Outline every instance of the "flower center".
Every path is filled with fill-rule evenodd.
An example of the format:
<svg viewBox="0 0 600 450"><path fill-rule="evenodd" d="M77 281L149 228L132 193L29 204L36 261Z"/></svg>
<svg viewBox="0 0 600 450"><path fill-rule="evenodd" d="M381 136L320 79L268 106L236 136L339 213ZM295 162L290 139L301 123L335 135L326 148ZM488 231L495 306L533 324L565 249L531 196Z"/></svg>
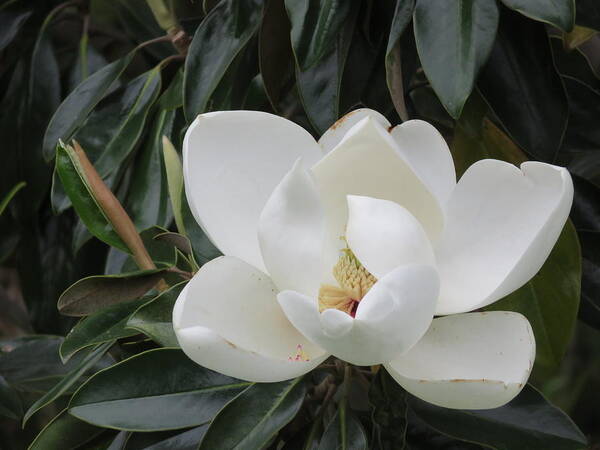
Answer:
<svg viewBox="0 0 600 450"><path fill-rule="evenodd" d="M319 311L322 312L327 309L337 309L345 312L354 317L359 303L367 293L377 280L371 273L367 271L349 248L342 250L342 254L333 269L333 274L340 287L326 284L321 285L319 292Z"/></svg>

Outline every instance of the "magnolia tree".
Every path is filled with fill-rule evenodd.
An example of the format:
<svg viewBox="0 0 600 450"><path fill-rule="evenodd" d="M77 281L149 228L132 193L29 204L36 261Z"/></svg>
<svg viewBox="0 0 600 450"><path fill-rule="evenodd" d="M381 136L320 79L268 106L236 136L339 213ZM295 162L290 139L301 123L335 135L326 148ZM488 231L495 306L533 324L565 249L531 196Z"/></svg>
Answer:
<svg viewBox="0 0 600 450"><path fill-rule="evenodd" d="M600 132L600 7L595 0L323 0L88 0L4 0L0 7L1 136L4 143L0 211L2 277L0 331L0 435L5 449L484 449L583 449L600 442Z"/></svg>

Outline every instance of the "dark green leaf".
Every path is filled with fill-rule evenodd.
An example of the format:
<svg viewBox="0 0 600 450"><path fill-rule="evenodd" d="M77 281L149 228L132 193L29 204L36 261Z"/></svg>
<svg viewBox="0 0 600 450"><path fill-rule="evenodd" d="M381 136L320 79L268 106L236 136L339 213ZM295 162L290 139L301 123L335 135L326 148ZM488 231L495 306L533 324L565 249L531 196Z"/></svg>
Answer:
<svg viewBox="0 0 600 450"><path fill-rule="evenodd" d="M155 298L141 306L132 314L127 323L127 327L142 332L159 344L165 347L178 347L179 345L172 326L172 314L174 305L186 282L182 282L163 292Z"/></svg>
<svg viewBox="0 0 600 450"><path fill-rule="evenodd" d="M165 110L170 111L177 109L183 106L183 85L184 73L182 68L175 75L167 88L160 97L159 102L160 107Z"/></svg>
<svg viewBox="0 0 600 450"><path fill-rule="evenodd" d="M276 383L259 383L251 386L226 405L217 415L212 422L199 448L204 449L253 449L263 448L278 431L292 420L298 412L304 400L306 393L306 387L301 377L292 380Z"/></svg>
<svg viewBox="0 0 600 450"><path fill-rule="evenodd" d="M2 51L5 47L9 45L16 36L27 20L31 15L34 12L30 10L28 11L0 11L0 51Z"/></svg>
<svg viewBox="0 0 600 450"><path fill-rule="evenodd" d="M576 450L583 449L586 445L586 438L570 419L560 410L549 403L539 392L528 384L515 399L503 407L486 410L455 410L438 407L411 396L407 400L410 409L429 426L447 435L466 441L479 443L498 450L526 450L535 449Z"/></svg>
<svg viewBox="0 0 600 450"><path fill-rule="evenodd" d="M3 215L2 214L10 202L13 198L20 190L26 186L26 182L20 182L14 186L4 197L0 202L0 215Z"/></svg>
<svg viewBox="0 0 600 450"><path fill-rule="evenodd" d="M146 433L134 433L127 443L127 450L196 450L208 428L208 424L190 429L183 432L177 431Z"/></svg>
<svg viewBox="0 0 600 450"><path fill-rule="evenodd" d="M53 387L45 394L33 403L23 416L23 427L27 421L38 411L66 393L83 375L99 361L113 344L115 342L111 341L98 346L87 355L83 359L80 364L67 374Z"/></svg>
<svg viewBox="0 0 600 450"><path fill-rule="evenodd" d="M387 372L382 366L381 366L371 384L369 391L369 401L373 407L372 414L372 418L374 425L374 436L377 443L381 449L403 449L406 444L407 418L406 403L406 392Z"/></svg>
<svg viewBox="0 0 600 450"><path fill-rule="evenodd" d="M426 75L439 98L452 117L458 118L468 97L472 90L478 73L490 54L495 39L499 16L498 7L495 0L458 0L449 2L445 0L417 0L414 16L414 26L417 49Z"/></svg>
<svg viewBox="0 0 600 450"><path fill-rule="evenodd" d="M55 449L68 450L75 449L98 436L104 430L84 422L70 415L65 409L43 428L27 450L46 450Z"/></svg>
<svg viewBox="0 0 600 450"><path fill-rule="evenodd" d="M331 421L328 425L321 439L318 449L323 450L337 449L344 450L366 450L368 447L366 433L358 419L353 414L347 406L346 401L341 401L337 411Z"/></svg>
<svg viewBox="0 0 600 450"><path fill-rule="evenodd" d="M137 431L149 431L182 428L201 425L211 420L218 411L242 390L248 387L250 383L237 380L203 368L192 361L178 349L155 349L134 356L108 369L96 374L73 395L69 407L69 413L90 423L105 427Z"/></svg>
<svg viewBox="0 0 600 450"><path fill-rule="evenodd" d="M580 25L600 31L600 4L595 0L576 0L576 23Z"/></svg>
<svg viewBox="0 0 600 450"><path fill-rule="evenodd" d="M69 82L70 90L72 90L79 84L91 75L108 64L106 60L89 42L89 37L87 33L83 33L81 37L79 45L79 50L78 55L69 76Z"/></svg>
<svg viewBox="0 0 600 450"><path fill-rule="evenodd" d="M230 64L258 29L262 15L263 0L224 0L214 7L198 28L191 43L185 67L184 84L184 106L186 118L190 123L199 114L206 111L209 100L225 73Z"/></svg>
<svg viewBox="0 0 600 450"><path fill-rule="evenodd" d="M92 276L80 280L68 288L60 297L58 301L58 307L62 314L74 316L82 316L92 314L105 307L119 303L135 300L141 297L159 282L163 276L164 269L156 269L152 270L143 270L113 275Z"/></svg>
<svg viewBox="0 0 600 450"><path fill-rule="evenodd" d="M565 31L571 31L574 25L575 19L575 0L500 0L507 6L530 18L551 24Z"/></svg>
<svg viewBox="0 0 600 450"><path fill-rule="evenodd" d="M192 249L191 244L188 238L184 235L172 232L165 232L155 236L154 239L164 242L168 243L179 250L186 255L192 255Z"/></svg>
<svg viewBox="0 0 600 450"><path fill-rule="evenodd" d="M194 253L194 257L197 262L202 264L219 256L221 256L221 252L215 247L202 230L194 218L189 206L186 196L185 190L181 190L181 197L182 219L185 229L186 235L190 240Z"/></svg>
<svg viewBox="0 0 600 450"><path fill-rule="evenodd" d="M20 420L23 414L23 407L22 402L16 390L9 385L2 375L0 375L0 415L14 420Z"/></svg>
<svg viewBox="0 0 600 450"><path fill-rule="evenodd" d="M128 319L135 310L148 301L148 298L141 298L141 299L115 304L101 310L80 321L68 334L60 347L60 355L63 361L68 361L70 357L80 350L89 346L103 343L138 334L133 330L126 329Z"/></svg>
<svg viewBox="0 0 600 450"><path fill-rule="evenodd" d="M497 40L489 59L482 72L478 85L485 99L514 140L528 153L537 159L548 162L554 162L567 124L568 112L567 99L559 76L553 68L553 62L545 29L543 24L530 21L519 14L505 10L501 18Z"/></svg>
<svg viewBox="0 0 600 450"><path fill-rule="evenodd" d="M83 123L93 108L97 105L130 62L135 53L131 52L124 57L99 70L77 86L61 104L54 114L49 124L44 137L43 150L44 157L48 161L53 159L56 146L59 140L68 141Z"/></svg>
<svg viewBox="0 0 600 450"><path fill-rule="evenodd" d="M128 253L129 249L111 227L106 216L96 200L81 167L77 156L72 147L60 144L58 144L56 154L56 170L64 187L80 218L92 234L101 240L112 246L116 247Z"/></svg>
<svg viewBox="0 0 600 450"><path fill-rule="evenodd" d="M155 239L155 237L165 233L166 229L157 226L153 226L144 230L139 233L143 243L154 263L160 268L167 268L175 265L177 258L176 252L172 245L162 241ZM123 265L120 271L132 272L137 270L138 266L133 257L128 256Z"/></svg>

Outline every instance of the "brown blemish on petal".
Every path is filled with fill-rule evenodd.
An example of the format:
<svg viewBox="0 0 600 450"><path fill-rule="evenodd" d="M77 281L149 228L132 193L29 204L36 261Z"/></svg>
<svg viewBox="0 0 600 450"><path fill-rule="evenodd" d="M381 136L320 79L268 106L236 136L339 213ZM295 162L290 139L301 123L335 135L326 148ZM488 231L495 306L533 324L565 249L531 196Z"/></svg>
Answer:
<svg viewBox="0 0 600 450"><path fill-rule="evenodd" d="M224 341L228 344L226 345L228 345L233 348L236 349L237 349L237 346L231 342L227 340Z"/></svg>
<svg viewBox="0 0 600 450"><path fill-rule="evenodd" d="M350 112L345 115L336 121L330 128L332 130L334 130L342 125L346 119L347 119L354 114L357 110Z"/></svg>

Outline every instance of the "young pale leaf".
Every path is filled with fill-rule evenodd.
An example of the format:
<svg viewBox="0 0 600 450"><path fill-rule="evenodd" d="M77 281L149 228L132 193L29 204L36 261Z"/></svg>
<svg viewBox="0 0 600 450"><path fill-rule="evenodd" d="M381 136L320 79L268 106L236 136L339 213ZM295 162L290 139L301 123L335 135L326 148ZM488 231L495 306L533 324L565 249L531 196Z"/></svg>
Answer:
<svg viewBox="0 0 600 450"><path fill-rule="evenodd" d="M429 426L447 435L461 440L479 444L499 450L526 450L533 449L578 450L585 448L587 444L586 438L566 414L552 405L532 386L527 385L517 397L505 406L487 410L460 410L441 408L409 395L407 399L410 410Z"/></svg>
<svg viewBox="0 0 600 450"><path fill-rule="evenodd" d="M135 310L148 301L148 298L141 298L141 299L119 303L107 307L83 319L76 325L73 328L65 338L60 347L60 356L63 361L68 361L70 357L80 350L92 345L99 344L138 334L133 330L126 329L128 318Z"/></svg>
<svg viewBox="0 0 600 450"><path fill-rule="evenodd" d="M128 328L142 332L159 344L165 347L178 347L179 345L173 329L172 320L172 314L174 305L177 298L185 286L186 282L182 282L163 292L155 298L139 307L129 318L126 325Z"/></svg>
<svg viewBox="0 0 600 450"><path fill-rule="evenodd" d="M184 77L184 108L187 121L192 122L197 115L207 110L209 100L225 73L230 64L258 29L262 16L263 0L224 0L214 7L204 19L196 31L186 59Z"/></svg>
<svg viewBox="0 0 600 450"><path fill-rule="evenodd" d="M477 74L487 59L493 46L499 19L498 7L495 0L458 0L449 2L445 0L417 0L414 16L414 29L418 52L426 75L445 108L453 118L458 118L469 95L472 91Z"/></svg>
<svg viewBox="0 0 600 450"><path fill-rule="evenodd" d="M63 410L44 427L30 445L28 450L68 449L76 448L93 439L105 430L80 420Z"/></svg>
<svg viewBox="0 0 600 450"><path fill-rule="evenodd" d="M60 297L57 305L62 314L73 316L83 316L92 314L104 308L114 304L136 300L145 294L161 280L165 269L156 269L152 270L144 270L113 275L92 276L79 280L68 288Z"/></svg>
<svg viewBox="0 0 600 450"><path fill-rule="evenodd" d="M77 367L67 374L54 386L45 394L33 403L24 415L22 422L23 428L27 422L35 413L55 400L62 395L66 393L68 389L74 385L85 373L97 363L114 343L114 340L100 345L91 351L81 362Z"/></svg>
<svg viewBox="0 0 600 450"><path fill-rule="evenodd" d="M94 375L74 394L69 405L69 413L85 421L103 427L134 431L151 431L177 429L201 425L211 420L220 409L251 384L205 369L192 361L179 349L154 349L136 355Z"/></svg>
<svg viewBox="0 0 600 450"><path fill-rule="evenodd" d="M54 156L54 151L59 140L69 141L76 131L83 123L94 107L98 104L132 59L136 52L132 51L124 57L99 70L76 87L60 105L50 121L44 137L43 152L46 161L52 160Z"/></svg>
<svg viewBox="0 0 600 450"><path fill-rule="evenodd" d="M366 433L360 422L352 413L345 399L338 405L338 409L328 425L323 435L319 444L318 450L340 449L341 450L367 450L368 444Z"/></svg>
<svg viewBox="0 0 600 450"><path fill-rule="evenodd" d="M575 0L500 0L507 6L530 18L551 24L567 32L573 29L575 21Z"/></svg>
<svg viewBox="0 0 600 450"><path fill-rule="evenodd" d="M181 161L175 148L167 136L162 135L162 142L163 155L166 172L169 196L176 225L179 233L185 236L186 232L184 222L182 216L182 208L183 174Z"/></svg>
<svg viewBox="0 0 600 450"><path fill-rule="evenodd" d="M276 433L293 419L298 412L304 400L306 393L306 387L301 377L292 380L276 383L259 383L251 386L226 405L213 420L199 448L203 450L214 449L256 449L265 447Z"/></svg>

